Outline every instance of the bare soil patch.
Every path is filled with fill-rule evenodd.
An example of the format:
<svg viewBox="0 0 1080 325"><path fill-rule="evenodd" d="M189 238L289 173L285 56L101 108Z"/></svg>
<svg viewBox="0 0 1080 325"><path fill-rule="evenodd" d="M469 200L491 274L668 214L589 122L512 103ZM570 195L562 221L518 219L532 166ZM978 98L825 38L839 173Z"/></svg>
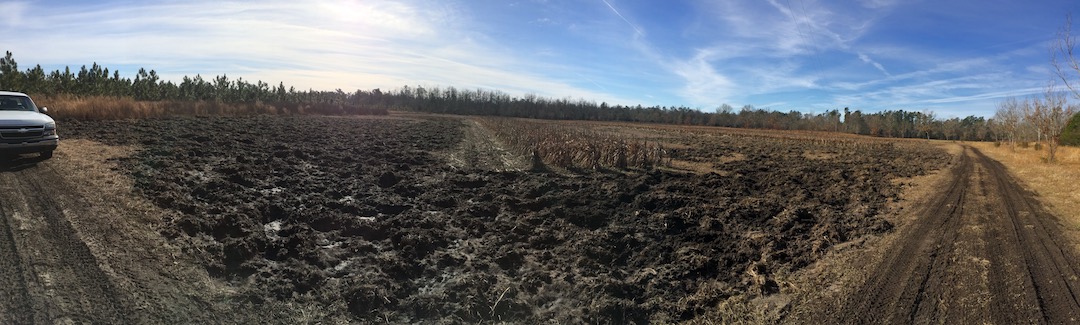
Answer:
<svg viewBox="0 0 1080 325"><path fill-rule="evenodd" d="M454 149L447 153L447 159L450 165L458 168L490 170L495 171L522 171L530 169L532 163L525 156L511 152L506 144L501 141L489 130L485 128L474 119L463 120L464 124L462 138Z"/></svg>

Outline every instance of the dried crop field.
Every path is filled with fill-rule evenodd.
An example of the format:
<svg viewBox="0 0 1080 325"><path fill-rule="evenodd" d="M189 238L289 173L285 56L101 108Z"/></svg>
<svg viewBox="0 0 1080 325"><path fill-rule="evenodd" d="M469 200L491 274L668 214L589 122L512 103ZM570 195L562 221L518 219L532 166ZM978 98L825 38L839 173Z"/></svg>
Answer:
<svg viewBox="0 0 1080 325"><path fill-rule="evenodd" d="M947 165L950 156L937 148L908 143L856 138L829 138L800 133L741 133L719 128L685 128L603 123L562 123L519 120L471 120L448 116L364 117L254 117L152 119L128 121L68 122L63 136L137 147L132 157L121 159L122 172L133 178L138 192L162 208L178 211L179 217L160 220L163 235L198 261L213 276L231 284L236 304L258 305L272 302L318 313L285 310L264 320L274 322L309 321L380 323L474 323L491 321L614 324L684 321L705 318L720 322L718 308L730 299L774 293L788 285L782 276L807 266L835 245L893 229L883 214L902 188L894 179L924 174ZM471 134L493 134L490 144L518 154L523 161L538 158L548 165L570 156L566 166L511 170L483 164L462 167L449 163L447 158L475 148Z"/></svg>
<svg viewBox="0 0 1080 325"><path fill-rule="evenodd" d="M628 168L648 168L663 165L664 149L659 145L617 133L599 131L587 125L572 125L555 121L546 121L506 118L483 118L479 120L482 126L493 131L494 136L505 141L511 149L536 161L556 167L573 169Z"/></svg>

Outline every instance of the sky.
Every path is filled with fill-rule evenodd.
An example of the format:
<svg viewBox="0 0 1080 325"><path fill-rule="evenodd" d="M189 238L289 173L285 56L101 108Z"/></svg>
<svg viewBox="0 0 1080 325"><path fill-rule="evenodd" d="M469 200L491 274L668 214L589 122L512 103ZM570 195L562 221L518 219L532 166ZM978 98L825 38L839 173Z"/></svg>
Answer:
<svg viewBox="0 0 1080 325"><path fill-rule="evenodd" d="M1008 1L908 0L699 0L568 0L238 1L0 1L0 34L4 35L1 50L11 51L23 70L39 64L48 71L98 63L131 78L140 67L156 70L163 79L178 81L183 75L209 77L219 75L318 90L395 89L406 86L501 90L517 97L526 94L628 105L685 106L710 112L725 103L737 109L745 105L780 111L822 112L833 109L933 111L938 117L992 116L998 102L1008 96L1038 95L1054 76L1048 51L1070 12L1080 12L1080 2L1069 0Z"/></svg>

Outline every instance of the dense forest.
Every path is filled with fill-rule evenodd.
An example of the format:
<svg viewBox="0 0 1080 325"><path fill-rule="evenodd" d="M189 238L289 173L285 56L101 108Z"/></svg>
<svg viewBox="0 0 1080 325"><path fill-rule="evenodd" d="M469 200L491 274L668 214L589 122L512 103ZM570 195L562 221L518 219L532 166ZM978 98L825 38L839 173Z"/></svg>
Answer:
<svg viewBox="0 0 1080 325"><path fill-rule="evenodd" d="M319 91L313 90L299 91L280 82L276 87L262 81L251 82L240 78L231 81L225 74L208 80L199 75L192 77L184 76L179 83L161 79L154 70L140 69L133 79L121 76L119 71L93 64L89 67L84 65L75 73L69 68L47 72L39 65L21 71L10 51L0 61L0 89L23 92L36 96L88 96L130 98L140 101L213 101L225 103L265 103L287 107L315 104L333 104L384 112L389 109L449 114L503 116L547 119L620 121L791 130L832 131L886 137L911 137L958 140L1001 140L1002 132L996 132L995 121L976 116L962 118L938 119L930 112L895 110L867 112L845 108L814 114L791 111L785 112L756 108L748 104L737 110L726 104L710 112L684 107L611 105L583 99L556 99L530 95L516 97L497 90L444 88L404 87L393 90ZM1027 133L1019 132L1025 140Z"/></svg>

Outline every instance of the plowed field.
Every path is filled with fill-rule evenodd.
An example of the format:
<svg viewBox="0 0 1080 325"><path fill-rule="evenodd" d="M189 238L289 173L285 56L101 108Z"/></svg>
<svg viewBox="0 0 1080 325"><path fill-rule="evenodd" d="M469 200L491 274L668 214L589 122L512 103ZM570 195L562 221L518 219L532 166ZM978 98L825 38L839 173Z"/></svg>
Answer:
<svg viewBox="0 0 1080 325"><path fill-rule="evenodd" d="M246 117L64 123L64 136L136 148L133 154L113 160L115 171L133 180L136 195L171 213L151 217L160 234L213 278L228 285L225 304L244 306L280 306L284 311L263 317L248 314L245 320L280 322L312 321L473 323L489 321L623 324L688 320L715 312L718 305L734 296L761 296L777 292L787 285L780 277L810 265L835 245L894 229L882 216L905 184L896 180L947 167L950 155L933 147L884 141L836 140L716 131L636 130L629 132L672 148L673 169L530 172L491 164L506 161L505 151L477 149L499 145L466 120L449 117L374 118L306 117ZM138 288L118 292L109 309L85 316L103 322L123 321L130 310L127 297L138 294ZM5 184L25 190L19 173L40 173L65 159L62 155L22 171L5 171ZM5 274L26 274L34 258L22 253L8 259ZM4 305L12 316L37 305ZM87 292L106 295L118 290L105 284ZM26 242L6 240L3 247L20 249ZM36 295L37 289L13 287L17 294ZM64 188L41 188L44 192L64 192ZM7 225L15 218L5 209Z"/></svg>

